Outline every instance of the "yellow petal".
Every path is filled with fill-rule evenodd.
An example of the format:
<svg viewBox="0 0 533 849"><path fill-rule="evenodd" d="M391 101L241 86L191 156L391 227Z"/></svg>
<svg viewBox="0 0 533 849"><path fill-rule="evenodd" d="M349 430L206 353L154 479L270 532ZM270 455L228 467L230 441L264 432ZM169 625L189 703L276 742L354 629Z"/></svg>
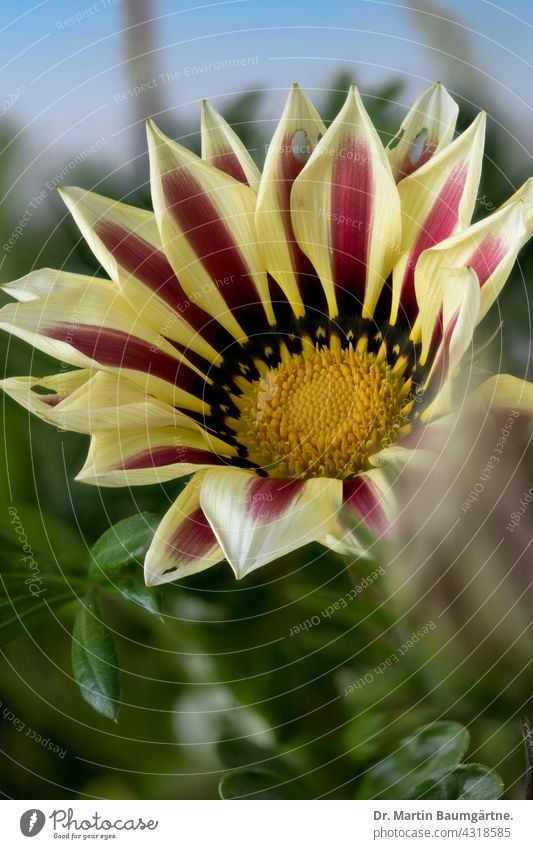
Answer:
<svg viewBox="0 0 533 849"><path fill-rule="evenodd" d="M236 133L220 114L208 101L204 100L202 104L201 123L201 145L202 159L241 182L257 191L258 186L261 175L250 154Z"/></svg>
<svg viewBox="0 0 533 849"><path fill-rule="evenodd" d="M374 546L387 531L397 511L397 504L389 478L383 470L376 468L363 473L352 480L343 482L343 491L342 508L339 512L337 526L319 542L339 553L356 555L360 557L370 556Z"/></svg>
<svg viewBox="0 0 533 849"><path fill-rule="evenodd" d="M341 502L342 484L340 480L317 478L303 481L260 478L256 475L234 469L220 470L211 469L206 472L202 483L200 503L226 557L239 579L258 568L308 543L325 536L334 525Z"/></svg>
<svg viewBox="0 0 533 849"><path fill-rule="evenodd" d="M419 259L415 274L415 288L420 311L421 330L423 341L422 360L425 361L440 304L433 285L439 279L440 269L469 267L476 273L481 290L479 322L483 318L494 302L502 289L514 265L518 253L528 236L524 218L524 205L519 201L512 204L507 204L495 213L423 253Z"/></svg>
<svg viewBox="0 0 533 849"><path fill-rule="evenodd" d="M364 317L371 317L384 283L397 257L400 239L400 211L398 194L385 151L364 107L356 87L352 86L342 110L318 144L293 186L291 197L292 221L295 234L300 246L312 262L321 280L327 299L330 316L334 317L345 310L344 304L349 304L348 310L361 309Z"/></svg>
<svg viewBox="0 0 533 849"><path fill-rule="evenodd" d="M224 459L234 454L234 450L221 441L198 430L179 427L167 427L153 428L147 422L145 427L96 431L92 437L88 457L76 480L95 485L112 487L145 485L159 483L190 474L201 468L223 465Z"/></svg>
<svg viewBox="0 0 533 849"><path fill-rule="evenodd" d="M256 227L262 259L267 270L279 284L292 306L296 317L302 317L305 312L305 299L301 291L315 272L296 241L291 220L290 196L293 183L314 150L320 137L325 133L326 129L314 107L298 86L294 84L289 95L283 114L268 148L257 200Z"/></svg>
<svg viewBox="0 0 533 849"><path fill-rule="evenodd" d="M175 341L185 348L191 348L212 363L221 359L216 349L216 328L210 325L210 317L201 311L187 295L173 271L163 251L156 221L153 213L127 205L75 187L65 187L59 191L92 251L135 312L142 312L144 322L166 337Z"/></svg>
<svg viewBox="0 0 533 849"><path fill-rule="evenodd" d="M458 112L458 105L448 93L443 84L439 82L429 88L418 98L402 123L399 131L387 147L387 152L395 180L400 180L414 172L447 146L453 138Z"/></svg>
<svg viewBox="0 0 533 849"><path fill-rule="evenodd" d="M0 388L10 397L31 413L36 415L43 420L58 427L62 427L58 422L58 409L73 395L79 390L84 388L91 379L91 371L87 369L77 369L75 370L66 370L60 373L41 378L35 378L30 376L6 378L0 381ZM74 430L78 428L64 428Z"/></svg>
<svg viewBox="0 0 533 849"><path fill-rule="evenodd" d="M269 297L267 277L258 252L254 223L256 195L252 190L202 160L190 151L167 138L149 121L148 132L153 202L164 249L189 298L212 316L240 341L247 338L246 328L262 323L266 329L275 322Z"/></svg>
<svg viewBox="0 0 533 849"><path fill-rule="evenodd" d="M433 363L424 387L425 397L434 399L421 415L422 421L427 421L451 406L451 391L454 374L468 349L472 344L473 334L478 320L480 305L480 291L478 279L474 271L468 268L460 269L442 269L439 275L439 283L441 291L442 315L442 339L433 358Z"/></svg>
<svg viewBox="0 0 533 849"><path fill-rule="evenodd" d="M146 391L168 402L201 412L208 412L203 399L207 381L200 372L183 358L169 342L159 335L135 313L113 284L101 281L94 287L91 277L88 284L73 286L68 292L61 291L48 297L8 304L0 310L0 327L53 357L74 366L123 373L127 378L144 387Z"/></svg>
<svg viewBox="0 0 533 849"><path fill-rule="evenodd" d="M92 286L96 287L103 283L109 285L111 281L102 278L62 271L55 269L46 268L33 271L14 281L2 285L1 289L7 294L22 302L42 298L61 293L69 294L73 288L81 286L85 287Z"/></svg>
<svg viewBox="0 0 533 849"><path fill-rule="evenodd" d="M199 499L203 472L197 472L165 515L157 529L145 559L145 581L148 586L160 585L204 570L224 559L223 554L201 508Z"/></svg>
<svg viewBox="0 0 533 849"><path fill-rule="evenodd" d="M459 137L410 176L401 181L398 187L401 200L402 218L402 255L393 270L393 299L391 311L391 323L396 324L399 315L404 322L414 322L417 312L414 280L416 264L421 254L463 228L469 225L475 204L481 171L486 120L485 113L480 113L470 127Z"/></svg>
<svg viewBox="0 0 533 849"><path fill-rule="evenodd" d="M0 387L23 407L43 420L63 430L90 433L100 430L173 426L201 431L200 426L192 419L179 412L172 406L147 394L143 389L126 379L122 374L94 373L87 369L79 369L41 378L29 377L13 377L0 381Z"/></svg>

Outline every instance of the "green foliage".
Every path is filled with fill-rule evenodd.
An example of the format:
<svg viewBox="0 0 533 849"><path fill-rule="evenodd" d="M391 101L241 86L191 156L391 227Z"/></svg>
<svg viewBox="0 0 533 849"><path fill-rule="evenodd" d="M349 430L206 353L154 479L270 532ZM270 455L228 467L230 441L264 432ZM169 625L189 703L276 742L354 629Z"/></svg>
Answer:
<svg viewBox="0 0 533 849"><path fill-rule="evenodd" d="M117 719L120 688L120 672L113 639L102 618L96 595L98 591L115 598L120 596L162 620L162 596L160 591L147 588L144 584L140 563L145 556L159 518L150 513L142 513L119 522L110 528L99 538L90 551L90 565L84 569L78 561L61 571L55 564L47 564L44 541L34 528L35 517L28 506L18 511L11 507L12 524L22 546L19 551L13 541L6 541L6 562L0 573L0 647L26 632L47 624L61 609L74 602L76 606L72 643L72 666L75 680L84 699L98 712L109 718ZM58 548L72 553L73 543L68 539L58 540Z"/></svg>
<svg viewBox="0 0 533 849"><path fill-rule="evenodd" d="M108 529L97 541L91 549L92 559L90 570L90 576L103 575L110 578L117 572L135 562L140 563L145 555L160 518L150 513L140 513L120 521Z"/></svg>
<svg viewBox="0 0 533 849"><path fill-rule="evenodd" d="M414 799L447 800L494 800L500 797L504 789L502 780L495 772L480 764L462 764L438 772L422 781L415 786L409 798Z"/></svg>
<svg viewBox="0 0 533 849"><path fill-rule="evenodd" d="M88 595L79 606L75 620L72 641L72 662L73 674L82 696L96 711L111 719L116 720L119 708L120 690L120 681L118 661L112 636L102 619L98 605L93 595Z"/></svg>
<svg viewBox="0 0 533 849"><path fill-rule="evenodd" d="M147 612L156 616L163 622L163 597L162 590L158 588L150 588L146 587L142 576L124 574L119 576L117 584L109 583L105 585L105 589L110 592L116 594L146 610Z"/></svg>
<svg viewBox="0 0 533 849"><path fill-rule="evenodd" d="M459 765L468 750L470 737L467 729L455 722L439 721L422 726L413 734L402 740L394 752L370 769L360 789L360 798L410 799L415 798L438 799L478 798L483 799L496 798L501 794L503 787L500 777L487 768L476 764Z"/></svg>
<svg viewBox="0 0 533 849"><path fill-rule="evenodd" d="M138 569L147 551L158 523L158 517L147 513L142 513L123 520L110 528L96 541L91 550L91 564L88 571L89 585L121 596L161 619L162 609L162 599L160 591L147 588ZM98 712L111 719L117 719L120 688L120 670L111 633L103 622L93 588L78 609L74 627L72 649L72 662L75 679L85 700Z"/></svg>

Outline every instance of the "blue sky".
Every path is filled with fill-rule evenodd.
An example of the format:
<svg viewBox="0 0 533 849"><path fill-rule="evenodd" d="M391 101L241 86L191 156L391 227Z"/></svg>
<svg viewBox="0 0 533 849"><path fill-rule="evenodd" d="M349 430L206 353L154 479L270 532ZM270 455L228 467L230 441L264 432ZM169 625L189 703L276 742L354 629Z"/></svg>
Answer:
<svg viewBox="0 0 533 849"><path fill-rule="evenodd" d="M414 10L415 0L403 3L372 0L339 0L335 2L291 0L232 0L228 2L198 3L193 0L154 0L158 49L151 57L146 79L157 78L163 125L180 126L194 121L200 99L207 96L221 109L236 93L260 88L266 91L263 114L266 120L279 116L288 86L298 80L318 103L338 67L349 68L364 91L393 78L403 78L406 104L432 80L443 77L451 88L467 91L477 105L488 105L494 118L507 128L525 159L533 152L533 8L524 0L511 0L500 5L482 0L439 0L431 5L431 14ZM132 85L124 60L124 4L129 0L44 0L34 3L1 4L0 23L3 96L2 116L20 128L30 179L35 190L44 175L53 176L68 159L104 138L96 154L114 164L129 158L134 150L134 99L128 92ZM427 27L430 21L441 26L437 44L431 45ZM453 20L447 26L441 18Z"/></svg>

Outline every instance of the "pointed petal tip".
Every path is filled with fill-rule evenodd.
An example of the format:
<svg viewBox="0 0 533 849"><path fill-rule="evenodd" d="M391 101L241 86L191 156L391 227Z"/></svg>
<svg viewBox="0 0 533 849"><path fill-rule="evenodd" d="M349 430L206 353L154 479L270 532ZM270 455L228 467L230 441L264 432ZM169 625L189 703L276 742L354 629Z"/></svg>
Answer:
<svg viewBox="0 0 533 849"><path fill-rule="evenodd" d="M220 116L218 112L208 99L204 98L201 102L201 115L204 119L211 116L217 117Z"/></svg>
<svg viewBox="0 0 533 849"><path fill-rule="evenodd" d="M302 87L297 83L293 83L289 91L286 103L286 111L296 110L297 104L301 104L302 102L307 100L306 96L303 91Z"/></svg>
<svg viewBox="0 0 533 849"><path fill-rule="evenodd" d="M83 189L77 186L66 186L62 184L56 187L59 194L62 199L66 202L67 199L74 199L84 194L89 194L88 190Z"/></svg>
<svg viewBox="0 0 533 849"><path fill-rule="evenodd" d="M152 118L148 117L145 122L146 129L149 145L150 142L167 141L168 139Z"/></svg>
<svg viewBox="0 0 533 849"><path fill-rule="evenodd" d="M233 562L228 558L227 562L230 566L236 580L241 582L245 576L254 569L249 569L243 568L242 564L238 562Z"/></svg>
<svg viewBox="0 0 533 849"><path fill-rule="evenodd" d="M144 573L144 578L145 586L149 588L157 586L165 582L161 580L161 576L147 568L145 564Z"/></svg>
<svg viewBox="0 0 533 849"><path fill-rule="evenodd" d="M76 201L81 195L83 190L78 187L74 186L66 186L62 184L55 187L61 200L66 204L67 208L72 203Z"/></svg>
<svg viewBox="0 0 533 849"><path fill-rule="evenodd" d="M359 87L356 83L351 83L347 93L345 101L341 111L350 109L351 108L359 111L364 110L366 112Z"/></svg>

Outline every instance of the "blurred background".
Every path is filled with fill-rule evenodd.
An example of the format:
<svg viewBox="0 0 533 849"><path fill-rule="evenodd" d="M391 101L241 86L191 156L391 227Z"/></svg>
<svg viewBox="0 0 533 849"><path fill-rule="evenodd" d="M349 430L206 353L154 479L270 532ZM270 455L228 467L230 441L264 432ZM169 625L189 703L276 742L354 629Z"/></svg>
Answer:
<svg viewBox="0 0 533 849"><path fill-rule="evenodd" d="M17 798L216 798L219 778L228 767L256 765L282 775L287 796L350 798L364 793L365 771L393 747L401 735L432 719L451 719L467 725L472 736L471 757L501 772L509 798L523 796L523 757L518 718L530 694L531 518L527 513L512 540L503 528L532 482L528 424L519 423L508 440L506 473L484 483L484 499L462 524L468 542L438 547L484 468L487 449L472 457L463 477L441 485L434 509L441 518L422 548L407 543L393 555L382 552L384 575L329 618L320 614L373 570L367 563L353 567L315 545L236 584L227 564L164 588L163 622L117 594L103 593L102 611L115 636L122 675L122 704L118 725L96 714L81 699L70 668L70 633L76 605L74 581L71 602L2 646L0 658L0 793ZM176 0L46 0L36 4L24 1L0 10L2 89L0 100L0 280L5 283L41 266L94 274L100 270L56 194L57 184L77 185L149 209L143 120L151 114L165 132L198 152L200 101L209 98L240 134L260 167L291 82L300 82L328 123L336 115L350 82L357 81L384 142L391 139L411 102L432 82L441 78L461 106L460 130L467 126L481 107L489 111L486 158L476 217L490 213L533 172L533 71L531 61L533 10L525 0L505 3L412 0L409 5L378 0L338 0L337 4L243 0L192 5ZM112 523L142 510L161 515L182 485L101 491L72 482L88 450L86 437L53 430L2 397L4 438L0 455L0 528L6 565L19 556L8 509L16 508L37 561L66 580L86 569L87 549ZM533 269L533 249L526 248L497 306L480 333L479 346L494 333L491 360L479 366L531 377L529 280ZM56 365L21 343L1 335L2 371L7 375L54 373ZM372 684L348 693L349 685L381 664L428 621L437 625L383 675L372 675ZM428 502L408 500L411 532ZM295 633L297 625L318 615L321 623ZM5 603L0 612L17 619L16 604ZM500 423L483 438L494 444Z"/></svg>

